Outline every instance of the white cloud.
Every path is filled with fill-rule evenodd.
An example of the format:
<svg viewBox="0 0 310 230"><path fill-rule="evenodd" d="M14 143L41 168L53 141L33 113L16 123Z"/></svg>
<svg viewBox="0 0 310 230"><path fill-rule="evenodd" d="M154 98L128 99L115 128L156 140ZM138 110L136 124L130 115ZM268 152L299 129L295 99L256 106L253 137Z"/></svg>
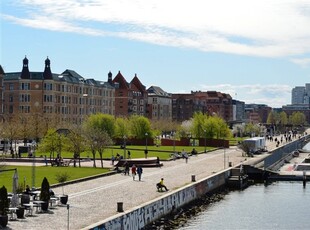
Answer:
<svg viewBox="0 0 310 230"><path fill-rule="evenodd" d="M310 58L294 58L290 60L292 61L292 62L301 66L305 68L310 66Z"/></svg>
<svg viewBox="0 0 310 230"><path fill-rule="evenodd" d="M16 7L24 7L25 15L17 15L18 10L11 12L4 12L3 18L25 26L50 30L80 33L96 36L111 36L137 40L162 45L192 48L204 51L212 51L246 55L273 57L302 55L310 51L310 25L310 2L305 0L298 1L294 0L250 0L236 0L232 1L222 0L167 0L104 0L21 0L16 2Z"/></svg>

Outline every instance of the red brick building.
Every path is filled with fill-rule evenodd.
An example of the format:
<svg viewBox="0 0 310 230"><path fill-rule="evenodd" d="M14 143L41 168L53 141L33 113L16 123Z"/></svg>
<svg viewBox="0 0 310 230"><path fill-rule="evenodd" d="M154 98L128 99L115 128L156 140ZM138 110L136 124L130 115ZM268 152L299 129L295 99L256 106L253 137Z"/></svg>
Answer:
<svg viewBox="0 0 310 230"><path fill-rule="evenodd" d="M108 81L115 89L115 116L122 116L126 117L134 114L139 115L146 116L147 100L147 93L146 88L140 81L136 74L129 84L123 76L119 70L119 72L112 81L112 74L113 73L109 72L108 77Z"/></svg>
<svg viewBox="0 0 310 230"><path fill-rule="evenodd" d="M233 119L233 114L232 99L230 95L224 93L213 91L202 92L200 91L193 91L189 94L172 94L172 119L178 121L182 121L187 120L191 118L195 112L201 112L204 114L213 115L217 115L223 119L228 122Z"/></svg>

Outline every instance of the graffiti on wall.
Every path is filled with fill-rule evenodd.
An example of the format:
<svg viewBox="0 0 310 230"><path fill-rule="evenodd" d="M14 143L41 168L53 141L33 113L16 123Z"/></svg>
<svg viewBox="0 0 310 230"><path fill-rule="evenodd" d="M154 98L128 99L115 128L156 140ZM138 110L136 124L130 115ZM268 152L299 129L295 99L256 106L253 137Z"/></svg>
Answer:
<svg viewBox="0 0 310 230"><path fill-rule="evenodd" d="M148 224L161 217L168 214L178 208L196 199L202 195L221 185L225 182L225 173L223 173L207 179L199 183L189 186L170 195L162 198L152 203L145 206L132 211L114 219L104 223L92 229L95 230L134 230L141 229Z"/></svg>

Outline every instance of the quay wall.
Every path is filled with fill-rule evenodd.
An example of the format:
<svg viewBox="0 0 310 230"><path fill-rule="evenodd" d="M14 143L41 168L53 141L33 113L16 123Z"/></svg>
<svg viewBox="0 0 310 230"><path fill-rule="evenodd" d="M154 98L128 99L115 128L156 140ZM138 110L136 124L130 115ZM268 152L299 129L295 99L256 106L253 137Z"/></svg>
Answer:
<svg viewBox="0 0 310 230"><path fill-rule="evenodd" d="M134 230L141 229L147 225L160 218L187 204L188 203L205 195L206 193L211 192L224 185L229 177L231 173L230 167L211 176L192 183L172 192L167 193L165 196L155 199L133 209L125 211L107 219L89 226L83 229L102 230Z"/></svg>
<svg viewBox="0 0 310 230"><path fill-rule="evenodd" d="M264 159L264 167L265 169L269 169L276 170L284 164L285 158L286 160L288 156L292 154L293 151L300 149L302 149L305 144L307 144L309 137L309 135L302 137L301 138L286 144L277 148L273 150L269 156Z"/></svg>

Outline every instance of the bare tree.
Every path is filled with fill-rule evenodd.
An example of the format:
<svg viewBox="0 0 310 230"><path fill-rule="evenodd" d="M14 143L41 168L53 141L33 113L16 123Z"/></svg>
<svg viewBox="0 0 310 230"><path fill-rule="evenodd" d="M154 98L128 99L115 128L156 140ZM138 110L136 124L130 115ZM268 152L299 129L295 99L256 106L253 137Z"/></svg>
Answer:
<svg viewBox="0 0 310 230"><path fill-rule="evenodd" d="M78 158L79 167L81 167L81 160L80 162L81 156L80 158L81 152L82 152L86 150L86 144L85 137L83 134L83 130L81 125L79 124L72 125L74 124L70 125L69 133L67 134L68 142L66 146L66 149L73 152L74 163L74 167L76 167L76 161Z"/></svg>

